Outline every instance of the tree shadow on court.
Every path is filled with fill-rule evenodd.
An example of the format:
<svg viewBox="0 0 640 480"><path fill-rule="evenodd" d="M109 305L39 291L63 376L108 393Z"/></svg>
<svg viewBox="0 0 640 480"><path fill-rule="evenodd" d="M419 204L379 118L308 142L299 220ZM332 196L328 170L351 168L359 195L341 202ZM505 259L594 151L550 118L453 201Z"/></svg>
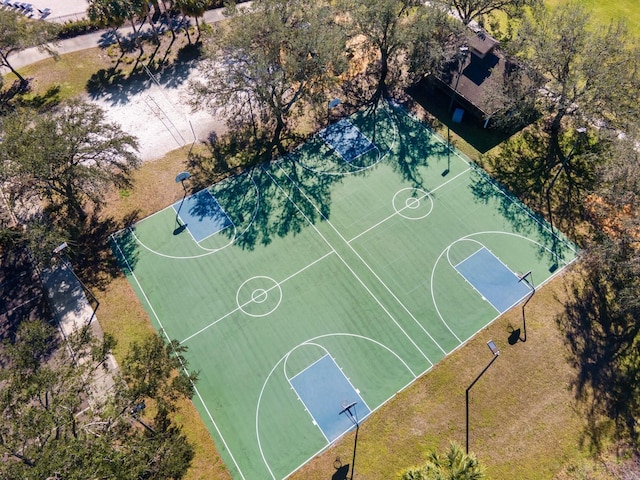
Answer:
<svg viewBox="0 0 640 480"><path fill-rule="evenodd" d="M275 237L285 237L298 234L304 229L329 217L330 207L331 185L341 180L339 176L319 175L298 165L293 158L289 157L270 164L262 164L227 179L220 185L212 187L215 198L226 214L235 225L236 229L225 229L220 233L234 240L235 246L252 251L258 245L266 246L270 244ZM205 197L202 201L196 200L190 211L192 215L202 217L219 215L217 206Z"/></svg>
<svg viewBox="0 0 640 480"><path fill-rule="evenodd" d="M585 217L583 207L585 194L591 190L594 180L595 167L599 162L602 146L595 142L578 142L573 131L562 137L561 147L571 158L562 167L557 159L549 157L549 137L543 122L539 122L503 144L499 153L482 157L479 165L490 171L493 178L512 195L519 198L522 202L534 211L547 213L549 200L553 213L554 226L574 237L578 235ZM487 189L479 188L473 191L479 199L488 194ZM552 180L555 176L556 181L552 186ZM547 200L547 190L550 196Z"/></svg>
<svg viewBox="0 0 640 480"><path fill-rule="evenodd" d="M398 134L396 153L392 166L395 172L405 181L409 183L415 188L424 188L424 174L429 166L429 158L447 156L447 145L440 142L430 141L432 137L423 124L409 115L402 108L390 108L390 114L396 126Z"/></svg>
<svg viewBox="0 0 640 480"><path fill-rule="evenodd" d="M514 231L527 238L540 238L540 244L538 248L538 258L549 262L551 271L556 269L561 262L564 262L567 254L572 255L551 231L545 219L539 214L531 210L504 186L479 167L472 165L473 169L471 190L477 202L485 204L493 204L498 211L510 224Z"/></svg>

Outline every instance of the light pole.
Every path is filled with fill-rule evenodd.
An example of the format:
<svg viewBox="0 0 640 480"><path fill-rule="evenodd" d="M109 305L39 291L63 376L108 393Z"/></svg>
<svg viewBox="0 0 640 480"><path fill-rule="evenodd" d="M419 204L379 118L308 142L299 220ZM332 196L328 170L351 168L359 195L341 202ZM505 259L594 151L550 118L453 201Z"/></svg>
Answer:
<svg viewBox="0 0 640 480"><path fill-rule="evenodd" d="M467 54L469 50L467 46L462 46L459 48L458 65L458 69L457 76L450 104L448 110L449 113L453 106L457 92L457 90L461 75L463 66L464 66Z"/></svg>
<svg viewBox="0 0 640 480"><path fill-rule="evenodd" d="M493 354L493 356L491 360L484 368L467 388L465 392L466 400L466 453L469 454L469 392L471 389L488 369L492 364L498 357L500 352L492 339L487 344Z"/></svg>
<svg viewBox="0 0 640 480"><path fill-rule="evenodd" d="M353 453L353 458L352 462L351 475L350 479L353 480L354 476L355 464L356 456L357 442L359 430L359 422L356 409L357 402L353 402L344 406L344 407L339 413L339 415L342 414L346 415L351 421L356 428Z"/></svg>
<svg viewBox="0 0 640 480"><path fill-rule="evenodd" d="M552 214L550 200L550 193L561 172L564 170L566 165L572 156L580 138L587 130L586 128L582 127L576 129L578 135L570 151L551 181L546 191L546 196L547 210L550 227L552 238L552 252L554 256L555 266L557 266L556 237L553 226Z"/></svg>

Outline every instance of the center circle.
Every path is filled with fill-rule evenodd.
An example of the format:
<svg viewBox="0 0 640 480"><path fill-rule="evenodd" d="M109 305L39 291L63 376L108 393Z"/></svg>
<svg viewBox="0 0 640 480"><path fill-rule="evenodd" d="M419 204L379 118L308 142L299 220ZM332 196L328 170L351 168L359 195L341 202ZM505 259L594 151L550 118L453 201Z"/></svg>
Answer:
<svg viewBox="0 0 640 480"><path fill-rule="evenodd" d="M432 196L426 191L419 188L408 187L397 191L392 200L393 208L397 214L409 220L419 220L427 217L431 212L434 206Z"/></svg>
<svg viewBox="0 0 640 480"><path fill-rule="evenodd" d="M266 290L262 289L257 289L253 291L251 296L252 300L256 303L262 303L266 301L268 297L268 293Z"/></svg>
<svg viewBox="0 0 640 480"><path fill-rule="evenodd" d="M241 284L236 293L236 302L239 309L248 316L257 317L261 317L271 314L280 304L282 300L282 291L279 283L270 277L264 276L256 276L250 278Z"/></svg>

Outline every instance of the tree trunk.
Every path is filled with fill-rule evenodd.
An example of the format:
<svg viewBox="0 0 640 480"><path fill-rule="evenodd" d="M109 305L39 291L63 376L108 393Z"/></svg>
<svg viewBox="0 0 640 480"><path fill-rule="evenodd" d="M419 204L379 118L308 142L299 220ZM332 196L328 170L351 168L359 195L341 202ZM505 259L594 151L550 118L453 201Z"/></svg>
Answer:
<svg viewBox="0 0 640 480"><path fill-rule="evenodd" d="M389 97L388 87L386 82L388 75L389 70L388 61L389 57L388 52L381 50L380 68L380 72L378 80L378 84L375 92L372 99L372 104L377 104L380 99L388 99Z"/></svg>
<svg viewBox="0 0 640 480"><path fill-rule="evenodd" d="M547 159L547 169L550 170L559 163L564 162L565 157L560 146L559 140L562 120L566 114L566 108L560 108L549 125L548 129L550 137L549 148Z"/></svg>
<svg viewBox="0 0 640 480"><path fill-rule="evenodd" d="M285 128L285 124L283 120L281 115L278 115L277 118L276 128L275 128L271 143L271 147L270 150L272 151L274 147L277 149L278 153L282 155L287 154L281 141L281 136Z"/></svg>
<svg viewBox="0 0 640 480"><path fill-rule="evenodd" d="M12 73L17 76L20 82L21 86L25 86L29 83L28 82L22 75L20 75L18 71L14 69L10 63L8 62L7 57L2 53L0 53L0 57L2 60L2 64L3 64L8 68L9 68Z"/></svg>

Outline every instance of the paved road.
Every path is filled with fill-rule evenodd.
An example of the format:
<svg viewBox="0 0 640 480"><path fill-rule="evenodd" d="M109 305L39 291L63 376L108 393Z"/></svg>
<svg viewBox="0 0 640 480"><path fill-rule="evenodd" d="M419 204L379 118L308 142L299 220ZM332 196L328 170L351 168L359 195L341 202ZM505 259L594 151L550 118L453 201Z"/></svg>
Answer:
<svg viewBox="0 0 640 480"><path fill-rule="evenodd" d="M59 54L63 54L101 46L103 47L116 42L107 30L97 32L79 36L69 39L63 40L54 46ZM9 61L15 69L34 63L49 57L48 53L40 51L38 48L31 48L10 56ZM214 23L224 19L223 8L206 11L204 15L204 21L208 23ZM120 36L125 36L132 33L132 27L118 29ZM0 72L5 74L9 69L3 68ZM243 5L250 5L248 3Z"/></svg>

